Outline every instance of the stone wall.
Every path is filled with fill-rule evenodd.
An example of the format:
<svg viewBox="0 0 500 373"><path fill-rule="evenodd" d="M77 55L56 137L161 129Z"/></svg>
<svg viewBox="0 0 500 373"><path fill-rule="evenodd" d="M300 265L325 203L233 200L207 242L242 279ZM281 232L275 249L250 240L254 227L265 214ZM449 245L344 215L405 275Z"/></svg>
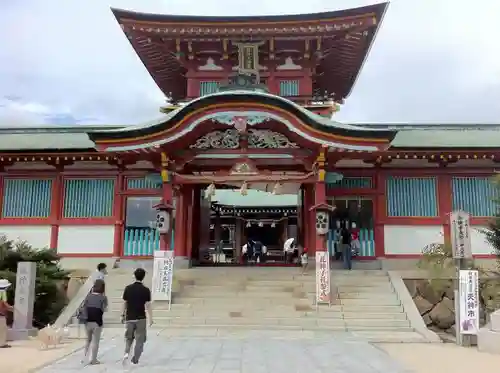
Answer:
<svg viewBox="0 0 500 373"><path fill-rule="evenodd" d="M430 281L426 279L405 279L404 282L408 289L414 301L416 306L428 328L439 333L443 331L450 334L455 335L455 315L454 292L454 284L452 279L433 280L432 285ZM481 308L481 321L484 326L485 320L484 311Z"/></svg>

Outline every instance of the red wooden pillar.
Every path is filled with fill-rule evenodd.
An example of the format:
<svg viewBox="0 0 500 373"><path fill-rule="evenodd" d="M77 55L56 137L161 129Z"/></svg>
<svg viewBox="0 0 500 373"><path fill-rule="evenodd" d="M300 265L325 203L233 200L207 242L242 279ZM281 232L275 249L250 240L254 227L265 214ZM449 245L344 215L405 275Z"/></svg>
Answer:
<svg viewBox="0 0 500 373"><path fill-rule="evenodd" d="M163 203L167 205L173 205L173 196L172 183L164 181L162 185L162 195ZM172 229L173 215L170 218L170 228L171 228L167 234L160 234L160 250L171 250L171 239ZM173 214L173 210L171 213ZM177 236L177 231L176 234Z"/></svg>
<svg viewBox="0 0 500 373"><path fill-rule="evenodd" d="M305 228L307 236L307 243L309 251L309 254L314 256L316 249L316 232L315 228L316 222L316 215L315 211L311 211L311 207L313 207L315 203L315 184L306 184L305 195L307 203L305 206L305 213L307 220L305 224Z"/></svg>
<svg viewBox="0 0 500 373"><path fill-rule="evenodd" d="M2 218L3 207L4 195L4 177L2 176L0 176L0 218ZM1 167L0 170L3 170Z"/></svg>
<svg viewBox="0 0 500 373"><path fill-rule="evenodd" d="M51 226L50 247L52 249L57 249L58 245L59 223L62 211L63 197L63 178L59 168L52 185L51 195L51 199L50 222Z"/></svg>
<svg viewBox="0 0 500 373"><path fill-rule="evenodd" d="M187 207L186 188L183 186L181 186L177 199L176 211L175 226L174 256L177 257L184 258L187 256L186 249L186 242L187 232L186 228L187 218Z"/></svg>
<svg viewBox="0 0 500 373"><path fill-rule="evenodd" d="M124 190L124 182L125 178L123 174L120 172L117 177L114 193L113 208L113 215L115 220L114 229L114 238L113 257L119 257L122 255L123 239L124 232L123 228L124 224L124 214L125 210L124 205L126 201L121 192Z"/></svg>
<svg viewBox="0 0 500 373"><path fill-rule="evenodd" d="M385 257L385 239L384 222L386 219L387 214L386 189L386 175L382 170L378 169L377 171L375 183L376 190L376 194L374 202L374 225L375 257Z"/></svg>
<svg viewBox="0 0 500 373"><path fill-rule="evenodd" d="M438 176L437 183L438 213L443 226L444 240L445 244L451 244L451 231L449 215L453 211L452 182L452 176L443 174Z"/></svg>
<svg viewBox="0 0 500 373"><path fill-rule="evenodd" d="M302 188L303 189L302 196L302 220L301 224L302 228L302 241L301 243L309 249L311 249L311 243L309 237L309 231L308 227L309 227L310 220L309 207L310 209L309 200L309 189L307 184L304 184Z"/></svg>
<svg viewBox="0 0 500 373"><path fill-rule="evenodd" d="M194 221L193 206L194 206L193 195L194 190L192 185L187 185L185 188L185 194L186 202L185 206L186 212L186 229L185 252L186 259L190 259L192 254L193 236Z"/></svg>

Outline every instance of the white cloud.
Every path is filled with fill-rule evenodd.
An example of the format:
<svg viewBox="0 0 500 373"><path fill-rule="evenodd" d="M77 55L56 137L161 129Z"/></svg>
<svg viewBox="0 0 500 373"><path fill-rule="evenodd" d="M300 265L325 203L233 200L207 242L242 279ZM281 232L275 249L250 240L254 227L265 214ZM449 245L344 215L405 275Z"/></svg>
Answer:
<svg viewBox="0 0 500 373"><path fill-rule="evenodd" d="M32 121L40 123L63 117L77 122L110 123L136 123L156 117L164 98L131 47L110 11L110 6L148 12L213 15L280 14L284 12L283 2L236 0L94 0L78 1L56 0L25 0L3 4L0 14L0 82L0 97L17 97L15 103L0 101L0 125L12 125L12 119L19 115L19 122ZM473 4L460 0L394 0L390 6L366 64L351 95L336 118L341 121L370 122L398 121L409 122L500 122L500 50L497 46L497 16L500 12L500 2L495 0L476 0ZM302 13L332 10L371 4L369 0L308 1L288 0L285 13Z"/></svg>

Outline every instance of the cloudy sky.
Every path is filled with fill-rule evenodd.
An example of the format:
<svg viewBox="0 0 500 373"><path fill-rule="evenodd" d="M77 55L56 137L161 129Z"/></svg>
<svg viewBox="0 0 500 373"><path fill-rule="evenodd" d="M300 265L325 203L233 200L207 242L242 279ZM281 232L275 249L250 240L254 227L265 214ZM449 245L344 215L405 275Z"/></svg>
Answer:
<svg viewBox="0 0 500 373"><path fill-rule="evenodd" d="M159 117L158 107L164 103L164 97L138 59L109 10L110 6L146 12L213 15L251 15L318 12L372 4L367 0L286 0L280 1L250 0L18 0L0 2L0 126L18 126L34 124L133 124ZM498 39L499 0L393 0L390 6L371 52L353 92L335 119L346 122L403 122L408 123L435 122L500 123L500 50Z"/></svg>

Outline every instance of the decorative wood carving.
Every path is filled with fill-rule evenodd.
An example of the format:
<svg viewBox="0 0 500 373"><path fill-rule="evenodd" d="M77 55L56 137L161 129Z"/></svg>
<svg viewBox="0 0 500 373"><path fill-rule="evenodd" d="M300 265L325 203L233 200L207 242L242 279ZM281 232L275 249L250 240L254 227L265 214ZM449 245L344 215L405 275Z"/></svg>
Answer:
<svg viewBox="0 0 500 373"><path fill-rule="evenodd" d="M198 139L195 143L190 146L191 149L199 149L203 150L210 149L237 149L239 145L240 138L239 131L235 129L229 129L224 131L213 131L205 135Z"/></svg>
<svg viewBox="0 0 500 373"><path fill-rule="evenodd" d="M271 130L249 129L247 133L248 148L261 149L295 149L300 147L295 143L290 141L285 135ZM241 131L233 129L213 131L203 136L190 146L191 149L198 149L202 150L213 149L236 149L240 147L241 135Z"/></svg>
<svg viewBox="0 0 500 373"><path fill-rule="evenodd" d="M296 143L292 142L284 135L280 133L274 131L268 130L250 129L248 139L248 148L254 148L265 149L267 148L272 149L295 148L300 148Z"/></svg>
<svg viewBox="0 0 500 373"><path fill-rule="evenodd" d="M251 160L247 159L246 160L236 163L231 169L229 173L230 175L235 176L258 175L259 173L258 169L256 167Z"/></svg>

